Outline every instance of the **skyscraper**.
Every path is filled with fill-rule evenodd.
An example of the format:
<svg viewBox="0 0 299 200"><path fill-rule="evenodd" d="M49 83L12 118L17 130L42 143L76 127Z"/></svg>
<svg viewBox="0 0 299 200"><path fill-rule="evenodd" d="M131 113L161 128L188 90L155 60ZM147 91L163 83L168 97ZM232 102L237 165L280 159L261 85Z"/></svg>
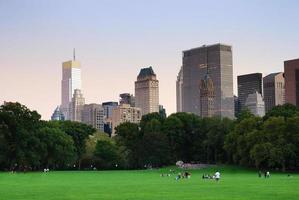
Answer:
<svg viewBox="0 0 299 200"><path fill-rule="evenodd" d="M72 100L69 105L69 113L70 117L69 120L74 121L82 122L82 112L85 102L85 100L82 93L81 94L81 90L75 88Z"/></svg>
<svg viewBox="0 0 299 200"><path fill-rule="evenodd" d="M213 83L215 93L214 106L214 115L225 117L234 118L234 108L233 85L233 75L232 52L232 47L227 45L221 44L216 44L207 46L205 45L201 47L183 51L183 58L182 75L183 79L182 88L182 111L194 113L201 116L200 99L201 99L199 86L201 80L203 80L207 73L207 68L209 68L209 75Z"/></svg>
<svg viewBox="0 0 299 200"><path fill-rule="evenodd" d="M251 113L257 116L263 117L265 115L265 111L264 102L262 96L259 92L255 91L247 96L245 103L246 108L248 108Z"/></svg>
<svg viewBox="0 0 299 200"><path fill-rule="evenodd" d="M294 105L299 106L299 59L295 59L293 60L289 60L284 62L284 67L285 87L285 99L286 103L290 103Z"/></svg>
<svg viewBox="0 0 299 200"><path fill-rule="evenodd" d="M103 107L99 104L86 104L83 106L82 113L82 122L92 126L94 128L103 132L104 130L104 111Z"/></svg>
<svg viewBox="0 0 299 200"><path fill-rule="evenodd" d="M262 90L262 74L260 73L253 73L251 74L241 75L237 77L238 91L238 95L240 106L240 110L244 109L246 100L249 94L251 94L255 92L256 91L262 95L263 95Z"/></svg>
<svg viewBox="0 0 299 200"><path fill-rule="evenodd" d="M272 73L268 75L263 78L263 88L264 96L265 108L265 112L267 112L277 105L283 105L285 102L285 83L284 79L283 72L279 72L277 73Z"/></svg>
<svg viewBox="0 0 299 200"><path fill-rule="evenodd" d="M176 100L177 112L182 112L182 92L183 76L183 72L182 67L181 67L177 77L176 86Z"/></svg>
<svg viewBox="0 0 299 200"><path fill-rule="evenodd" d="M135 106L142 109L141 110L142 115L143 115L154 112L159 112L159 82L156 78L156 75L153 70L151 66L147 68L143 68L141 69L136 81L135 82Z"/></svg>
<svg viewBox="0 0 299 200"><path fill-rule="evenodd" d="M61 92L61 110L64 115L66 119L70 119L70 116L68 112L69 110L69 105L72 99L73 93L74 95L74 90L77 89L81 90L81 75L80 62L75 60L75 49L74 52L73 60L68 61L62 63L62 71Z"/></svg>

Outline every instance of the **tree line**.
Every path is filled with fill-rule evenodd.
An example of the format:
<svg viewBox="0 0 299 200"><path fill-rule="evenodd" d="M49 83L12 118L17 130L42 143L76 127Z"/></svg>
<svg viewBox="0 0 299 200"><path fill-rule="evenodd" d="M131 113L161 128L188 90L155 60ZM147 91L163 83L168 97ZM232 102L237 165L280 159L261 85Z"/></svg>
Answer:
<svg viewBox="0 0 299 200"><path fill-rule="evenodd" d="M29 109L18 103L6 103L0 107L0 170L39 170L44 168L57 169L138 169L150 167L159 167L173 164L177 161L205 163L210 164L233 164L261 169L297 170L299 165L299 111L297 107L289 104L275 107L262 118L254 116L247 110L242 111L235 120L217 117L203 118L191 113L176 113L167 117L158 113L153 113L143 116L139 124L125 122L116 127L116 136L110 139L106 134L97 132L90 126L78 122L64 121L43 121L38 113Z"/></svg>

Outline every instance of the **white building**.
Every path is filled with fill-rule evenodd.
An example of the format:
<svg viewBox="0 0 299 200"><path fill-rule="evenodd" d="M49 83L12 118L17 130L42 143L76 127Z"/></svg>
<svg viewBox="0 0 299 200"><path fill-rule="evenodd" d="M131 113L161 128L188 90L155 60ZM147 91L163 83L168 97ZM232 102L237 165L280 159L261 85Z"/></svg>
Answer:
<svg viewBox="0 0 299 200"><path fill-rule="evenodd" d="M85 100L82 93L81 94L81 90L75 88L72 100L70 104L69 105L69 120L73 121L82 122L82 112L85 102Z"/></svg>
<svg viewBox="0 0 299 200"><path fill-rule="evenodd" d="M81 90L81 75L80 62L75 60L75 51L73 60L65 62L62 63L62 71L61 92L61 110L64 115L66 119L70 119L70 114L68 113L69 109L69 105L72 99L75 89L77 89Z"/></svg>
<svg viewBox="0 0 299 200"><path fill-rule="evenodd" d="M251 113L257 116L263 117L265 114L265 106L264 101L261 94L256 91L253 93L249 94L247 98L245 103L245 107L247 107Z"/></svg>

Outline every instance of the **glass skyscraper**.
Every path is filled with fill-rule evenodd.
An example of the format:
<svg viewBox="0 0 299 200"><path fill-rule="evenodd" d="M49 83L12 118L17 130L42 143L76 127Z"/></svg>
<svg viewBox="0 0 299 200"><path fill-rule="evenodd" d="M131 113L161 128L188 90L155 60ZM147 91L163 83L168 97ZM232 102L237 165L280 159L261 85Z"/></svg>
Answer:
<svg viewBox="0 0 299 200"><path fill-rule="evenodd" d="M70 61L64 62L62 64L62 71L61 92L61 110L64 115L66 119L70 119L69 112L68 114L69 109L69 105L72 99L73 93L74 95L74 90L77 89L81 90L81 73L80 62L75 60L75 56L74 55L74 59Z"/></svg>

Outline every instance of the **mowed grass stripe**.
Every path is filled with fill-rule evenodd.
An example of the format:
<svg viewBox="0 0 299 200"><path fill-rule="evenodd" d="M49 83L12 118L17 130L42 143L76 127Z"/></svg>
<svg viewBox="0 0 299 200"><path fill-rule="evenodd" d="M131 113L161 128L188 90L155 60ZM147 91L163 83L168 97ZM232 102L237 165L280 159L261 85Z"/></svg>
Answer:
<svg viewBox="0 0 299 200"><path fill-rule="evenodd" d="M257 172L240 168L222 166L209 169L193 170L189 170L192 174L191 179L183 179L176 181L175 176L179 170L176 168L176 173L169 177L160 177L160 173L169 173L169 168L165 168L157 170L97 171L59 171L47 173L37 172L11 174L7 172L0 173L0 199L6 200L23 200L28 199L39 200L50 199L48 200L72 199L76 200L83 199L111 199L115 200L136 199L151 200L155 199L164 200L180 200L184 199L189 200L199 200L203 199L208 200L243 200L260 199L279 200L283 199L294 200L299 200L299 177L296 173L289 177L283 173L273 173L269 179L262 178L258 178ZM221 181L218 183L212 180L201 180L202 173L214 173L218 168L221 173Z"/></svg>

